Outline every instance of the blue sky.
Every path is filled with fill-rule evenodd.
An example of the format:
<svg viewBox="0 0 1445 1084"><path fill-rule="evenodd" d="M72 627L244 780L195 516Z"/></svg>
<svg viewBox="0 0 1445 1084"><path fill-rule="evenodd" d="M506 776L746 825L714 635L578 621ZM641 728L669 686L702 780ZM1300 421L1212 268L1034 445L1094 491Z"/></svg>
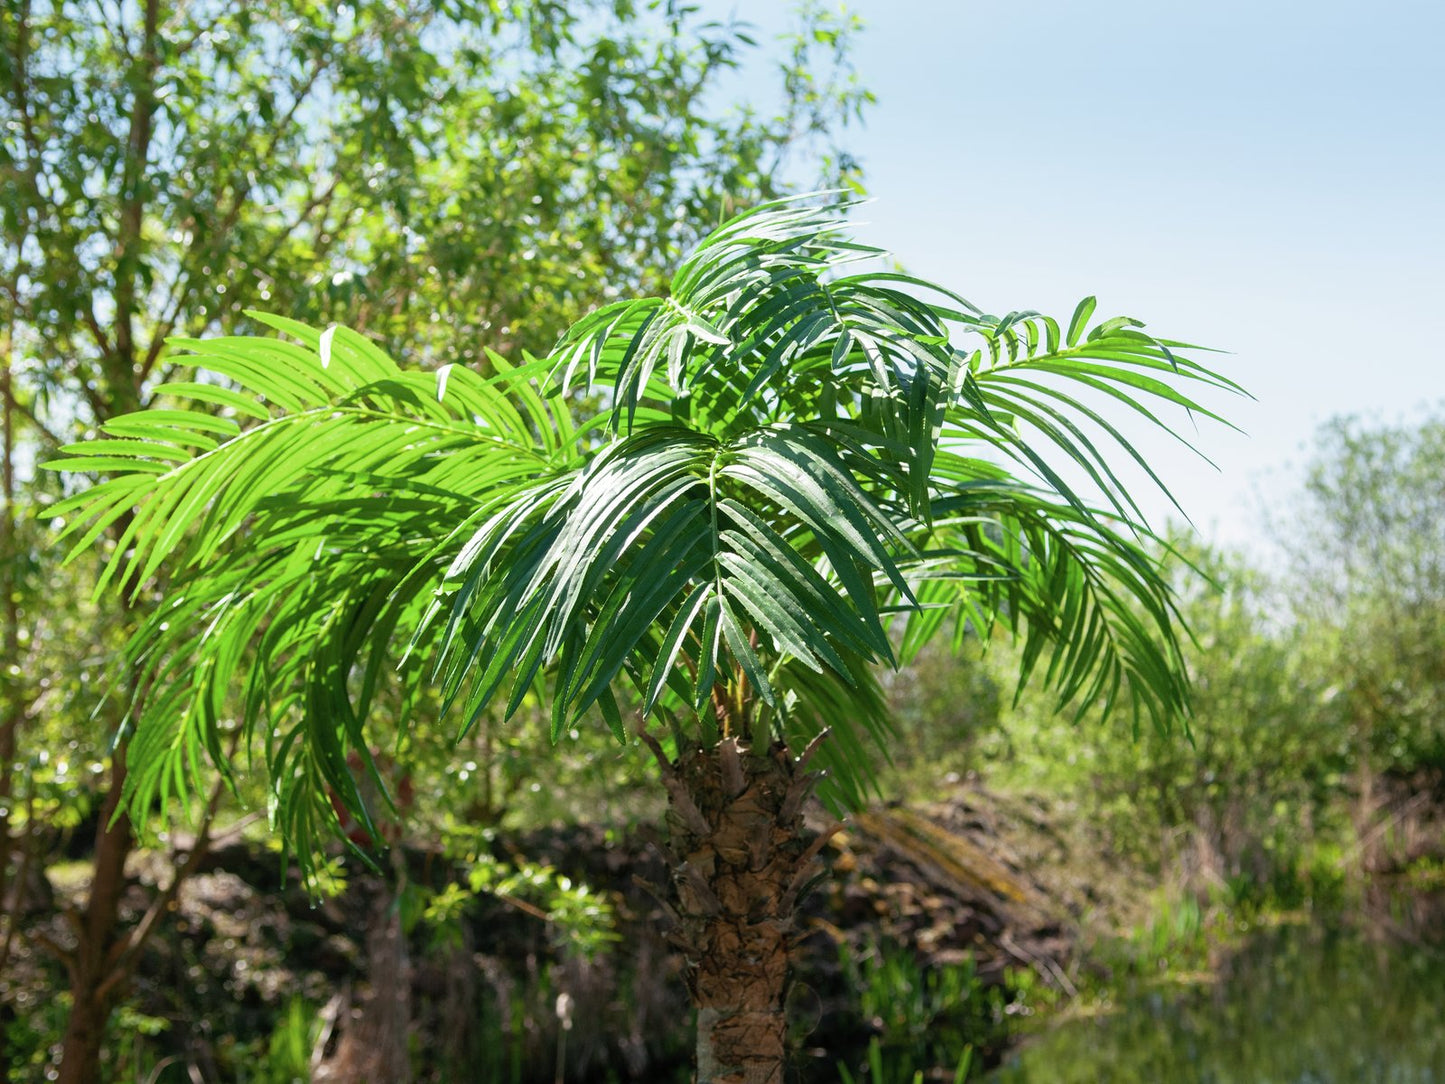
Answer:
<svg viewBox="0 0 1445 1084"><path fill-rule="evenodd" d="M1165 438L1140 443L1206 537L1266 555L1265 510L1288 502L1317 424L1339 413L1363 413L1394 422L1445 402L1445 3L1440 0L1178 3L1167 0L854 0L868 27L855 52L860 75L880 100L852 140L876 202L864 210L865 238L890 249L912 270L954 287L991 312L1030 307L1065 316L1083 294L1097 294L1100 315L1133 314L1158 334L1226 349L1215 366L1248 387L1257 401L1215 401L1248 435L1202 423L1194 439L1220 466L1217 472ZM707 6L774 30L783 22L776 3L740 0ZM1161 499L1141 503L1161 520L1168 508Z"/></svg>

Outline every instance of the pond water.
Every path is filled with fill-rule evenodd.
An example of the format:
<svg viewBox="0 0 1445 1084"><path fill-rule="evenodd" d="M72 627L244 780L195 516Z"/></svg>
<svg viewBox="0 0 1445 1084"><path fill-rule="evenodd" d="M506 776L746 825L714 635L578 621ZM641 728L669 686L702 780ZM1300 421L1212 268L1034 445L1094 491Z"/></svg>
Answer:
<svg viewBox="0 0 1445 1084"><path fill-rule="evenodd" d="M1125 997L1112 1013L1064 1021L1021 1046L987 1079L992 1084L1382 1084L1445 1084L1445 955L1413 936L1405 940L1353 931L1287 926L1257 932L1230 957L1217 983L1191 988L1141 989Z"/></svg>

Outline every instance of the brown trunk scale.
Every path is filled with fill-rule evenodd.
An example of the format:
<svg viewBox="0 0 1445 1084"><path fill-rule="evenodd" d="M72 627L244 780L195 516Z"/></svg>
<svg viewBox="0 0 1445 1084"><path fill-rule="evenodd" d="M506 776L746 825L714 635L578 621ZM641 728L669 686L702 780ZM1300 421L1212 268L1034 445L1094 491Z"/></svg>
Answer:
<svg viewBox="0 0 1445 1084"><path fill-rule="evenodd" d="M668 845L673 864L674 942L686 957L686 981L698 1014L697 1037L698 1084L781 1084L786 1058L786 1001L798 898L806 886L815 857L832 832L808 841L801 810L818 776L806 770L817 741L796 761L781 741L759 750L728 736L711 748L684 747L676 764L668 761L652 737L643 735L661 764L669 794Z"/></svg>

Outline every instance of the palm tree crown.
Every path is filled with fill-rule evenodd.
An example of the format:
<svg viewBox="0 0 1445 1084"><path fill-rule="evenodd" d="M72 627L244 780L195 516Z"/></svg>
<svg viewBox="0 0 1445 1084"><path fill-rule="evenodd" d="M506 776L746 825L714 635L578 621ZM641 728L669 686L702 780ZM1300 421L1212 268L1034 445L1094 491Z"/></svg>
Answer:
<svg viewBox="0 0 1445 1084"><path fill-rule="evenodd" d="M244 337L178 342L207 376L163 389L179 406L120 417L55 465L110 477L58 506L79 551L119 520L126 530L104 580L139 594L164 570L162 601L129 646L149 693L133 710L128 797L139 808L197 785L204 755L229 772L222 736L237 725L266 753L279 824L305 856L328 828L327 787L367 815L346 752L367 752L366 719L381 688L413 692L429 672L463 731L489 708L514 713L530 689L547 687L554 734L594 708L622 741L624 711L666 717L681 740L778 739L798 748L830 724L834 797L856 800L887 727L870 665L904 658L945 625L986 636L1000 623L1021 637L1025 673L1038 667L1066 704L1123 703L1160 726L1185 708L1186 690L1170 590L1144 543L1151 535L1101 448L1149 466L1094 403L1111 400L1155 425L1161 402L1210 416L1182 387L1238 388L1124 317L1091 325L1092 298L1064 326L1033 311L990 317L951 292L877 266L881 253L848 238L845 205L813 199L770 204L721 226L677 270L668 296L610 304L573 326L550 357L515 366L492 354L490 376L452 365L433 373L405 371L358 334L255 314L296 341Z"/></svg>

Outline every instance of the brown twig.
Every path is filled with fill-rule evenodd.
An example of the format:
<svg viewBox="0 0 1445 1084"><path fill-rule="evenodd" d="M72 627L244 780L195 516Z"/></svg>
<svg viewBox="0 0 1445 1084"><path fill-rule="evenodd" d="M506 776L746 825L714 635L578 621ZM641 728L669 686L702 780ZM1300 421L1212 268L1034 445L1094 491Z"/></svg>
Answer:
<svg viewBox="0 0 1445 1084"><path fill-rule="evenodd" d="M30 941L49 952L63 964L73 980L75 976L76 966L76 955L74 951L66 948L44 933L39 931L28 931L25 936Z"/></svg>
<svg viewBox="0 0 1445 1084"><path fill-rule="evenodd" d="M844 826L843 821L835 821L818 835L800 857L797 871L784 892L781 901L783 913L789 912L810 880L810 867L826 845Z"/></svg>
<svg viewBox="0 0 1445 1084"><path fill-rule="evenodd" d="M729 798L733 798L742 793L746 786L746 778L742 767L737 738L725 738L718 747L723 782Z"/></svg>
<svg viewBox="0 0 1445 1084"><path fill-rule="evenodd" d="M801 772L805 771L812 758L831 735L831 727L825 727L810 741L796 761L796 771Z"/></svg>
<svg viewBox="0 0 1445 1084"><path fill-rule="evenodd" d="M662 778L670 797L672 806L689 829L700 838L707 838L712 832L711 826L688 794L675 765L669 760L657 739L647 730L639 728L638 735L657 760L662 770Z"/></svg>

